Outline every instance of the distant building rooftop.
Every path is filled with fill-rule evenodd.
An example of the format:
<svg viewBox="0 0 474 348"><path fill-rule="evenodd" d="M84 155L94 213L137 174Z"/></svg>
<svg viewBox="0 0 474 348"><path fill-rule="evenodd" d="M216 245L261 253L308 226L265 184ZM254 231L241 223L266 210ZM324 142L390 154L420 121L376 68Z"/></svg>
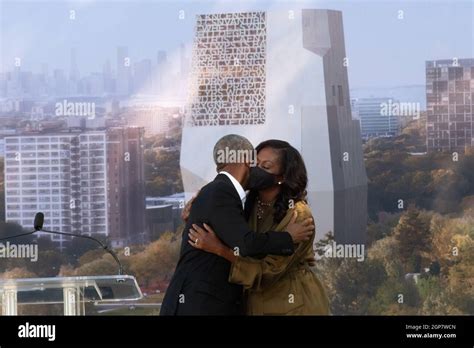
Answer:
<svg viewBox="0 0 474 348"><path fill-rule="evenodd" d="M182 208L184 204L185 199L185 195L184 192L179 192L181 193L176 193L168 196L148 197L146 197L146 207L153 207L165 205L172 205L174 209L175 208Z"/></svg>

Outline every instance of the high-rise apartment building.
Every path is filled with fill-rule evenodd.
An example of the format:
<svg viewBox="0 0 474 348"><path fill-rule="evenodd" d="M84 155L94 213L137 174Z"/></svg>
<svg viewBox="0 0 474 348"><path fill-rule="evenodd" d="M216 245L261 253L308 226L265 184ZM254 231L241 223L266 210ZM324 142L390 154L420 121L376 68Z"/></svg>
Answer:
<svg viewBox="0 0 474 348"><path fill-rule="evenodd" d="M5 138L5 205L7 221L16 222L26 228L31 228L34 217L37 212L43 212L45 216L45 229L84 234L101 234L108 237L114 246L120 246L144 237L144 191L142 135L144 130L140 128L113 128L106 131L91 131L71 133L10 136ZM69 238L64 236L52 235L52 240L62 247Z"/></svg>
<svg viewBox="0 0 474 348"><path fill-rule="evenodd" d="M473 121L474 111L474 59L457 59L426 61L426 82L427 116L426 126L427 132L427 151L451 151L464 152L466 147L471 147L474 143Z"/></svg>

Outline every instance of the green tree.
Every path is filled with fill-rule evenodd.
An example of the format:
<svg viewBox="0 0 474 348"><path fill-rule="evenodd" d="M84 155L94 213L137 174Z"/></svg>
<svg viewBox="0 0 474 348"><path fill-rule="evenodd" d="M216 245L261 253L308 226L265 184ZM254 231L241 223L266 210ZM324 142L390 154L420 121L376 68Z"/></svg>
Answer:
<svg viewBox="0 0 474 348"><path fill-rule="evenodd" d="M323 257L328 247L331 246L334 241L334 237L332 231L330 231L325 234L324 238L321 239L316 242L316 246L315 251L318 256Z"/></svg>
<svg viewBox="0 0 474 348"><path fill-rule="evenodd" d="M35 273L40 277L55 277L59 272L61 265L67 262L67 257L63 253L58 250L50 249L52 250L43 250L38 247L38 260L35 262L30 262L28 265L28 269Z"/></svg>
<svg viewBox="0 0 474 348"><path fill-rule="evenodd" d="M403 279L389 278L378 288L373 298L369 299L368 314L381 315L413 315L417 313L418 307L421 302L419 294L415 284L412 280L408 281Z"/></svg>
<svg viewBox="0 0 474 348"><path fill-rule="evenodd" d="M394 237L398 244L398 253L407 272L420 272L422 264L423 258L431 248L431 235L429 227L429 221L424 217L420 215L420 211L413 206L410 206L406 212L401 217L398 224L394 230Z"/></svg>
<svg viewBox="0 0 474 348"><path fill-rule="evenodd" d="M24 229L19 224L15 223L0 221L0 238L5 238L21 234L31 232ZM31 234L20 237L11 239L10 242L17 244L29 244L34 242L37 235Z"/></svg>
<svg viewBox="0 0 474 348"><path fill-rule="evenodd" d="M336 269L334 274L326 275L324 285L328 284L328 287L331 291L329 295L331 300L331 307L332 313L341 315L366 314L369 308L370 300L375 295L380 284L385 281L387 276L385 272L383 264L378 260L372 259L367 259L361 263L353 259L343 259L338 268Z"/></svg>
<svg viewBox="0 0 474 348"><path fill-rule="evenodd" d="M95 241L83 238L74 238L74 236L68 244L67 244L63 254L68 256L68 262L73 264L77 264L79 258L87 252L93 250L101 250L100 245ZM109 244L102 234L91 234L91 237L96 238L104 244ZM106 251L102 251L103 253Z"/></svg>
<svg viewBox="0 0 474 348"><path fill-rule="evenodd" d="M130 264L130 270L137 278L141 285L148 287L157 283L166 283L170 280L179 257L180 245L180 239L175 237L176 235L168 232L163 234L158 240L153 242L147 246L145 250L131 257Z"/></svg>

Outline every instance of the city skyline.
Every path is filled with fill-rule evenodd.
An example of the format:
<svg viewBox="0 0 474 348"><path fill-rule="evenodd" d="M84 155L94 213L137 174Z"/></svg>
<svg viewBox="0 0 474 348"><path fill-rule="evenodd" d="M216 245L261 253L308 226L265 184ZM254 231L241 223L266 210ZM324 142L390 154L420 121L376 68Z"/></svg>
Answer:
<svg viewBox="0 0 474 348"><path fill-rule="evenodd" d="M288 4L280 1L244 1L237 4L203 1L186 3L154 2L137 3L119 2L112 5L102 2L85 2L62 4L53 2L40 5L27 2L15 3L6 0L1 4L2 36L0 69L4 72L12 69L15 58L21 58L24 71L41 71L41 64L47 62L48 66L70 71L69 53L72 48L77 48L77 67L82 74L102 71L102 65L107 59L114 60L116 46L128 46L131 62L135 63L142 59L153 59L159 49L169 52L169 61L174 63L176 71L182 66L179 56L182 44L189 53L191 49L195 16L201 13L209 13L255 9L283 8L293 12L306 7L319 8L332 8L343 12L349 62L348 73L351 88L424 84L424 62L428 60L473 57L472 31L464 29L472 26L473 8L471 3L464 1L453 3L444 2L428 3L420 2L401 4L350 1L342 2L323 2L299 1ZM37 9L34 17L28 16L23 6ZM367 20L360 21L361 11ZM18 35L22 37L21 45L17 39ZM70 11L75 11L72 21ZM179 11L184 11L182 20ZM434 25L438 19L441 25ZM58 29L62 35L55 35ZM171 30L174 35L166 35ZM107 25L103 25L106 17Z"/></svg>
<svg viewBox="0 0 474 348"><path fill-rule="evenodd" d="M127 46L117 46L114 65L109 58L103 63L101 72L96 72L88 74L81 74L77 62L77 51L74 47L70 51L70 60L69 69L54 69L43 63L41 73L36 73L22 69L20 65L5 73L0 73L0 96L18 98L24 97L29 98L40 98L56 96L95 96L114 95L124 97L134 94L162 94L176 91L178 86L185 83L188 70L188 60L184 44L180 50L180 66L177 72L170 71L171 63L168 59L167 52L163 50L158 50L154 59L145 58L132 63L130 59ZM169 85L175 86L174 91Z"/></svg>

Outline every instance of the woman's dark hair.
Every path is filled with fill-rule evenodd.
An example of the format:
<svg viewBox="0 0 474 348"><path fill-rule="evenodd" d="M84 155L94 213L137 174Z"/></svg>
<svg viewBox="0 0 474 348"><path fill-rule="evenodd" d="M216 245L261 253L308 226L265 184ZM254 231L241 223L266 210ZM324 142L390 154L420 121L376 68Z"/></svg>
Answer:
<svg viewBox="0 0 474 348"><path fill-rule="evenodd" d="M264 148L271 148L277 152L280 161L281 171L279 175L283 176L283 182L281 185L281 190L274 204L274 222L279 223L285 217L291 201L295 204L300 201L306 202L306 197L307 193L306 189L308 181L306 168L301 154L292 146L287 141L275 140L271 139L260 143L256 148L257 153ZM251 192L252 197L248 197L253 200L257 197L258 192Z"/></svg>

